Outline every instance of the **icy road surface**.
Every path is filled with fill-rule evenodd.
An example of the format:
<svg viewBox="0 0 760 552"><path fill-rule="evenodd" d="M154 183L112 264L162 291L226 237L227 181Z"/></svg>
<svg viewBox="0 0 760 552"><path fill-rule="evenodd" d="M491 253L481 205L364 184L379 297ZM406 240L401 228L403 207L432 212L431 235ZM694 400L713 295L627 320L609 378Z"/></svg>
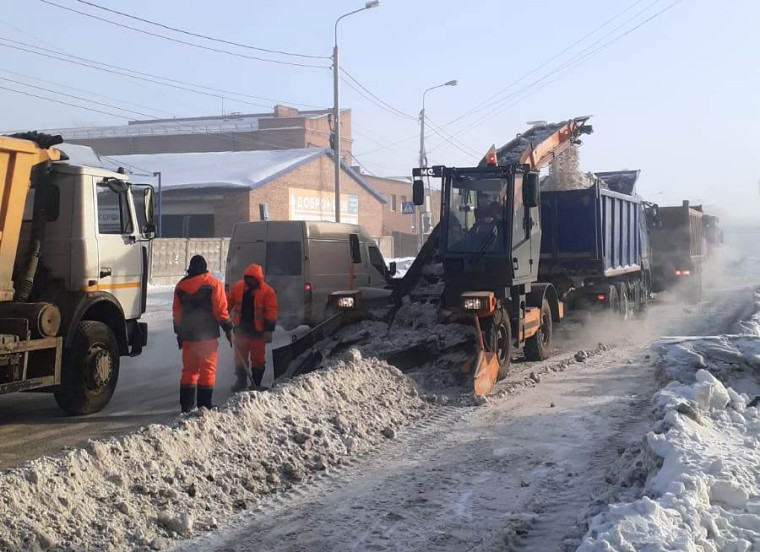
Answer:
<svg viewBox="0 0 760 552"><path fill-rule="evenodd" d="M660 332L694 332L729 328L752 308L751 291L720 292L702 312L671 303L653 307L646 332L634 323L616 348L592 351L587 361L573 362L569 352L540 363L515 363L512 375L499 385L486 407L443 407L435 418L402 431L397 440L366 459L259 506L252 514L243 514L221 531L178 546L177 551L219 552L369 550L398 550L402 551L517 550L540 551L574 549L582 535L578 519L605 485L605 471L618 461L621 452L647 431L650 399L658 387L655 363L647 347Z"/></svg>
<svg viewBox="0 0 760 552"><path fill-rule="evenodd" d="M149 343L143 354L135 358L122 358L118 384L113 398L104 410L94 415L82 417L69 417L58 408L51 394L18 393L0 396L0 469L14 467L23 461L47 454L56 454L66 447L81 446L89 439L121 435L151 423L166 423L179 414L179 383L181 368L181 358L172 329L171 316L173 287L150 288L147 311L143 319L149 323ZM231 348L222 338L219 347L219 360L214 402L221 405L230 395L230 389L235 380ZM276 339L287 342L290 337L286 332L278 332ZM271 382L271 376L268 372L264 384Z"/></svg>

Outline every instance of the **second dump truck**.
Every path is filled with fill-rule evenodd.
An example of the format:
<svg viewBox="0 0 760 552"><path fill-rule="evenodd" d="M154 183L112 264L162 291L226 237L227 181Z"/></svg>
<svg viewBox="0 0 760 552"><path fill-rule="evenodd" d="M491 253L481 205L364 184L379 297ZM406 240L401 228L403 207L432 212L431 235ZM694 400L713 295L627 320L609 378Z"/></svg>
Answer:
<svg viewBox="0 0 760 552"><path fill-rule="evenodd" d="M645 309L652 287L651 260L645 204L634 192L640 171L596 172L587 188L566 190L541 190L541 214L542 234L539 279L552 283L570 309L599 311L608 310L626 319L631 313Z"/></svg>

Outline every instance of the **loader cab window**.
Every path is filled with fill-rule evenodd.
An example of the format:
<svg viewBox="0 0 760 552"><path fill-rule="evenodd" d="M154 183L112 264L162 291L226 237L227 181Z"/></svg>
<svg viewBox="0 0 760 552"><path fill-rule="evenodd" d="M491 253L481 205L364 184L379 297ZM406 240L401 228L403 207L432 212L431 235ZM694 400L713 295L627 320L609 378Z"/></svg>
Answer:
<svg viewBox="0 0 760 552"><path fill-rule="evenodd" d="M97 196L98 228L100 234L131 234L133 231L133 226L132 219L130 215L129 204L127 200L127 188L124 183L115 179L105 179L96 186Z"/></svg>
<svg viewBox="0 0 760 552"><path fill-rule="evenodd" d="M482 253L503 252L505 248L505 224L507 180L498 178L477 178L466 176L453 176L450 188L450 210L448 218L447 238L448 250L452 252L471 253Z"/></svg>

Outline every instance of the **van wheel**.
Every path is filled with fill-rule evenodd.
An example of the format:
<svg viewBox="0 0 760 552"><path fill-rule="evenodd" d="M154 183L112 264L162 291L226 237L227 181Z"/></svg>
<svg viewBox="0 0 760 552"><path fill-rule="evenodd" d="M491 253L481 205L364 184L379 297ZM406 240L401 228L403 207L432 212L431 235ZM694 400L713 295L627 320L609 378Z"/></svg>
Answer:
<svg viewBox="0 0 760 552"><path fill-rule="evenodd" d="M540 325L536 334L526 340L525 345L525 356L528 361L539 361L547 359L550 355L553 330L553 324L551 310L548 302L545 298L542 303L540 318Z"/></svg>
<svg viewBox="0 0 760 552"><path fill-rule="evenodd" d="M70 415L83 415L98 412L107 405L113 395L118 381L120 358L117 340L111 330L106 324L96 321L84 321L79 323L74 335L71 347L65 350L63 360L61 384L54 393L55 399L60 408Z"/></svg>

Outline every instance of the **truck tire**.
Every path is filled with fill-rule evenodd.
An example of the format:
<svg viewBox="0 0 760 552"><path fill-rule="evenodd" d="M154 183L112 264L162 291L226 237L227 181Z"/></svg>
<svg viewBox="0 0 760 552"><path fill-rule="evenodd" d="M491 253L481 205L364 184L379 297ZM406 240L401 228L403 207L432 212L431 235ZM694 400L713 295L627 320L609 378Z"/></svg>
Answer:
<svg viewBox="0 0 760 552"><path fill-rule="evenodd" d="M625 321L630 318L631 310L631 305L629 293L629 288L626 282L621 282L618 287L619 301L620 306L619 309L619 313L622 320Z"/></svg>
<svg viewBox="0 0 760 552"><path fill-rule="evenodd" d="M487 328L483 328L485 347L488 352L496 353L499 366L499 370L497 380L500 380L507 376L510 367L512 351L512 344L511 327L509 316L502 310L497 310Z"/></svg>
<svg viewBox="0 0 760 552"><path fill-rule="evenodd" d="M115 390L118 379L120 358L117 340L110 328L104 323L96 321L82 321L77 327L70 347L64 351L61 384L54 394L55 399L60 408L70 415L83 415L98 412L108 404Z"/></svg>
<svg viewBox="0 0 760 552"><path fill-rule="evenodd" d="M620 299L619 294L617 288L612 284L609 289L608 296L608 309L614 314L618 314L620 311Z"/></svg>
<svg viewBox="0 0 760 552"><path fill-rule="evenodd" d="M545 298L542 303L540 317L540 324L538 332L533 336L527 339L525 343L525 356L528 361L539 361L547 359L550 356L553 331L552 313L548 302Z"/></svg>

